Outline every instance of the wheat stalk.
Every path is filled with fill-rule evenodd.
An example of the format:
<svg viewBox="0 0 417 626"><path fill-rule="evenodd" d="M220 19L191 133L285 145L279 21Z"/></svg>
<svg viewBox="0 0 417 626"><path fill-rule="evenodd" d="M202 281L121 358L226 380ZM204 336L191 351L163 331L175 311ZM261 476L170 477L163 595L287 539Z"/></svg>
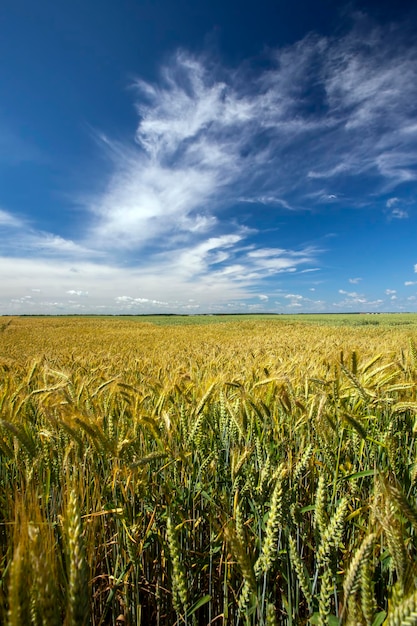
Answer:
<svg viewBox="0 0 417 626"><path fill-rule="evenodd" d="M78 498L75 488L71 488L67 509L66 523L67 531L67 545L69 564L69 569L67 595L67 606L65 620L65 626L81 626L88 623L89 619L89 588L88 571L86 559L81 516L79 506Z"/></svg>

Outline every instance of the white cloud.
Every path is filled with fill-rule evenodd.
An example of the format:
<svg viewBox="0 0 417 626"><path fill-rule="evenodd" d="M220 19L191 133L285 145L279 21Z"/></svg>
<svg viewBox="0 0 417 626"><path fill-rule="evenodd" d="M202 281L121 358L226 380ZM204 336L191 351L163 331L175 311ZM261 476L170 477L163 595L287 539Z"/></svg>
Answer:
<svg viewBox="0 0 417 626"><path fill-rule="evenodd" d="M119 296L115 298L116 303L133 302L134 298L130 296Z"/></svg>
<svg viewBox="0 0 417 626"><path fill-rule="evenodd" d="M340 201L340 196L333 193L329 193L323 190L318 190L305 194L305 198L314 200L316 204L324 204L331 205L336 203ZM322 177L316 174L318 173L310 170L307 174L307 179L318 179Z"/></svg>
<svg viewBox="0 0 417 626"><path fill-rule="evenodd" d="M6 211L0 209L0 234L2 229L12 229L13 237L6 232L2 240L3 253L11 256L40 257L46 256L49 257L85 258L90 257L98 257L104 255L101 251L87 248L83 245L55 234L38 230L30 224Z"/></svg>
<svg viewBox="0 0 417 626"><path fill-rule="evenodd" d="M143 304L151 304L165 306L169 303L156 300L145 298L134 298L134 300L132 300L136 303Z"/></svg>
<svg viewBox="0 0 417 626"><path fill-rule="evenodd" d="M114 299L117 304L122 304L127 306L124 307L130 309L135 308L139 305L140 306L146 305L157 306L167 306L169 303L158 300L140 297L124 296L119 296ZM188 307L190 305L183 305Z"/></svg>
<svg viewBox="0 0 417 626"><path fill-rule="evenodd" d="M345 163L340 163L340 164L321 170L323 171L311 170L307 172L307 177L313 179L330 178L348 171L351 168Z"/></svg>
<svg viewBox="0 0 417 626"><path fill-rule="evenodd" d="M117 265L110 259L106 262L98 257L87 260L84 247L75 245L59 246L59 238L46 238L52 245L46 250L41 247L38 258L0 257L0 272L3 290L0 299L0 313L25 312L16 308L18 304L24 305L23 297L32 284L41 285L32 291L34 300L30 307L34 311L53 313L56 307L62 305L61 296L64 291L68 296L88 297L85 312L94 312L103 307L110 312L117 312L122 307L141 307L145 310L163 306L173 310L180 310L189 305L188 299L195 299L195 307L210 310L222 307L225 301L248 299L252 297L253 286L264 279L283 272L295 272L298 266L312 262L320 252L311 248L288 250L280 248L265 248L257 249L243 244L251 231L241 228L237 232L206 238L193 245L177 246L174 255L171 250L151 254L148 259L143 259L136 265ZM68 300L69 310L78 305L76 300ZM122 295L114 294L115 285ZM27 234L21 232L21 242ZM77 287L73 287L76 276Z"/></svg>
<svg viewBox="0 0 417 626"><path fill-rule="evenodd" d="M339 288L339 292L340 294L348 296L350 298L358 298L363 296L358 296L360 295L355 292L348 292L344 290L340 289Z"/></svg>
<svg viewBox="0 0 417 626"><path fill-rule="evenodd" d="M42 254L64 256L78 257L79 256L89 256L96 255L97 251L90 250L81 245L78 244L71 240L66 239L58 235L40 232L38 233L34 232L29 234L26 240L26 244L34 250Z"/></svg>
<svg viewBox="0 0 417 626"><path fill-rule="evenodd" d="M397 293L397 290L387 289L385 291L386 296L387 295L393 295Z"/></svg>
<svg viewBox="0 0 417 626"><path fill-rule="evenodd" d="M260 278L264 276L272 275L284 272L293 272L297 271L297 266L313 262L315 257L318 253L318 251L309 247L296 251L277 248L261 248L247 252L247 258L252 269L252 273L254 273Z"/></svg>
<svg viewBox="0 0 417 626"><path fill-rule="evenodd" d="M284 199L273 196L255 196L253 197L244 197L238 198L239 201L245 203L254 204L273 205L280 206L291 211L292 209L291 205Z"/></svg>
<svg viewBox="0 0 417 626"><path fill-rule="evenodd" d="M394 208L390 215L391 218L394 219L407 219L409 216L408 212L405 210L397 207L395 208Z"/></svg>
<svg viewBox="0 0 417 626"><path fill-rule="evenodd" d="M288 299L301 300L303 299L303 296L299 294L287 294L283 296Z"/></svg>
<svg viewBox="0 0 417 626"><path fill-rule="evenodd" d="M405 281L404 284L405 286L409 286L416 285L417 283L417 281Z"/></svg>
<svg viewBox="0 0 417 626"><path fill-rule="evenodd" d="M354 310L365 310L369 309L378 308L384 301L381 299L373 300L369 300L364 294L360 294L356 292L348 292L340 288L339 293L345 297L342 301L333 303L333 306L339 309Z"/></svg>
<svg viewBox="0 0 417 626"><path fill-rule="evenodd" d="M213 237L201 242L194 246L177 251L177 255L176 259L168 258L172 255L167 255L166 262L175 267L179 273L186 277L195 276L207 272L208 268L221 262L226 262L230 257L233 247L242 240L243 236L236 234L231 234L218 237Z"/></svg>
<svg viewBox="0 0 417 626"><path fill-rule="evenodd" d="M309 269L300 270L299 274L307 273L316 272L321 270L321 268L307 268Z"/></svg>
<svg viewBox="0 0 417 626"><path fill-rule="evenodd" d="M0 208L0 227L15 228L19 228L23 227L23 221L19 218L15 216L11 213Z"/></svg>
<svg viewBox="0 0 417 626"><path fill-rule="evenodd" d="M220 308L226 301L250 298L252 294L233 276L212 276L208 273L197 277L191 271L185 272L183 267L169 267L168 260L164 269L159 263L143 272L140 268L125 268L89 262L78 262L75 267L62 260L56 260L52 265L49 260L39 259L10 259L0 257L0 274L2 278L2 292L0 296L0 314L17 313L26 312L28 300L24 297L31 283L42 284L42 293L32 291L31 310L37 312L54 313L57 307L67 306L69 312L74 307L67 303L62 303L61 296L63 292L75 292L67 295L89 294L85 311L92 313L103 310L110 313L121 312L126 305L141 307L145 312L164 306L175 312L189 305L189 298L195 299L195 305L205 310ZM72 289L75 268L79 289ZM118 296L114 292L115 288L122 294L132 294ZM136 295L138 291L147 297Z"/></svg>
<svg viewBox="0 0 417 626"><path fill-rule="evenodd" d="M378 309L385 302L381 299L373 300L368 300L365 296L359 295L352 296L351 294L347 294L347 297L343 300L339 302L334 302L333 307L342 310L364 311L372 309Z"/></svg>
<svg viewBox="0 0 417 626"><path fill-rule="evenodd" d="M358 284L362 279L361 277L357 277L355 278L349 278L349 283L354 284Z"/></svg>

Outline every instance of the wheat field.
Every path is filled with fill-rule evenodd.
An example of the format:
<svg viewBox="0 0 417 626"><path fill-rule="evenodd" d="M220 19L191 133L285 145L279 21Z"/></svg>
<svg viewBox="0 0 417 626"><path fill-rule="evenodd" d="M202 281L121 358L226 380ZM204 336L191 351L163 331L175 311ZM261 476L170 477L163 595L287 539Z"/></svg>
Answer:
<svg viewBox="0 0 417 626"><path fill-rule="evenodd" d="M269 319L244 319L212 324L160 325L137 318L2 318L0 325L0 623L12 625L108 626L122 613L129 625L255 625L342 624L371 626L417 624L417 470L416 427L417 334L415 325L327 325Z"/></svg>

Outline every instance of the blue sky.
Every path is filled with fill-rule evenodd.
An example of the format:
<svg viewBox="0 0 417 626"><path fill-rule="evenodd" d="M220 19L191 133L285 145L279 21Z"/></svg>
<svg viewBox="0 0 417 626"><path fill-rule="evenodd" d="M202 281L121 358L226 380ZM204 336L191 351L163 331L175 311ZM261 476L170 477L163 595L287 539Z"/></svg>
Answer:
<svg viewBox="0 0 417 626"><path fill-rule="evenodd" d="M274 0L175 0L140 1L76 0L3 0L0 10L0 282L0 314L282 312L417 311L417 11L411 2Z"/></svg>

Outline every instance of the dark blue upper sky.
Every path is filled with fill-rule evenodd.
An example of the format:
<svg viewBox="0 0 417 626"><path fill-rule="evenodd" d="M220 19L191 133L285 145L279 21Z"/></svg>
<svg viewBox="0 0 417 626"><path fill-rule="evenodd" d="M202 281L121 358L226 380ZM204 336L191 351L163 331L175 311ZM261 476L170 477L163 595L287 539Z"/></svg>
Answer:
<svg viewBox="0 0 417 626"><path fill-rule="evenodd" d="M141 2L3 0L0 10L0 313L44 312L144 312L417 310L416 204L417 150L417 12L414 2L359 1L349 3L294 1L175 1Z"/></svg>

